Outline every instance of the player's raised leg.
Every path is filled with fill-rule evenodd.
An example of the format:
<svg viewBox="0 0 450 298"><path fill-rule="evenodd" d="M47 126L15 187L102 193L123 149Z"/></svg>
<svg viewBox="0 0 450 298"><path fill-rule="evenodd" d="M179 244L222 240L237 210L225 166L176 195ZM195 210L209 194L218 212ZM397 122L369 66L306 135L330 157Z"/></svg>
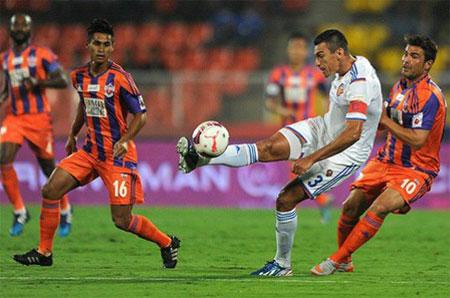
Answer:
<svg viewBox="0 0 450 298"><path fill-rule="evenodd" d="M217 158L206 158L197 154L191 142L185 137L181 137L177 144L177 151L179 154L179 169L185 173L189 173L196 168L207 165L225 165L231 167L243 167L258 162L267 162L274 161L287 160L291 157L289 144L286 138L281 132L277 132L269 138L253 144L239 144L229 145L225 152ZM300 156L299 152L296 158Z"/></svg>
<svg viewBox="0 0 450 298"><path fill-rule="evenodd" d="M13 214L13 222L9 232L11 236L19 236L23 231L25 223L30 219L29 213L26 209L23 199L20 193L18 177L13 166L13 162L17 153L20 148L20 144L7 142L0 142L0 168L2 184L6 194L14 209Z"/></svg>
<svg viewBox="0 0 450 298"><path fill-rule="evenodd" d="M60 216L60 201L61 197L71 190L77 187L79 183L73 176L63 169L58 167L52 174L47 182L42 189L42 193L43 199L40 220L40 239L38 248L30 251L22 255L14 255L13 259L18 262L25 265L29 265L52 266L52 259L53 241L55 232L58 227Z"/></svg>
<svg viewBox="0 0 450 298"><path fill-rule="evenodd" d="M68 236L70 234L72 223L72 209L67 195L64 195L60 201L60 211L61 209L59 228L59 236L64 237ZM55 162L53 158L48 159L44 158L39 158L38 156L38 161L40 166L46 177L50 177L55 168Z"/></svg>

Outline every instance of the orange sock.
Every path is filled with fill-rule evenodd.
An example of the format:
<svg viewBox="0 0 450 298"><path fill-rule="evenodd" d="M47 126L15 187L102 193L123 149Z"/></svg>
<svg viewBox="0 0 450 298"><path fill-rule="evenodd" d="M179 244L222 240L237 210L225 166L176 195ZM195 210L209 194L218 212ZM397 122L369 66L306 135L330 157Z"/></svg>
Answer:
<svg viewBox="0 0 450 298"><path fill-rule="evenodd" d="M42 204L41 214L40 219L40 234L39 251L42 253L50 253L52 252L54 236L59 224L60 216L60 204L59 200L50 200L44 198Z"/></svg>
<svg viewBox="0 0 450 298"><path fill-rule="evenodd" d="M359 221L359 218L353 218L346 215L342 212L338 222L337 230L337 234L338 248L340 248L347 238L348 236ZM343 261L347 263L351 261L351 257L350 257Z"/></svg>
<svg viewBox="0 0 450 298"><path fill-rule="evenodd" d="M11 203L16 211L25 208L19 189L19 184L15 169L12 164L5 164L0 167L2 185Z"/></svg>
<svg viewBox="0 0 450 298"><path fill-rule="evenodd" d="M324 207L328 202L328 198L326 194L322 194L318 195L315 199L316 203L321 207Z"/></svg>
<svg viewBox="0 0 450 298"><path fill-rule="evenodd" d="M140 215L132 215L132 219L128 228L128 231L135 234L144 239L154 242L160 246L158 247L168 247L171 243L171 238L162 232L149 220L145 217Z"/></svg>
<svg viewBox="0 0 450 298"><path fill-rule="evenodd" d="M379 217L374 212L368 211L365 217L359 221L345 241L338 250L329 258L338 263L345 262L351 254L359 248L374 236L382 225L384 218Z"/></svg>
<svg viewBox="0 0 450 298"><path fill-rule="evenodd" d="M69 200L67 195L64 195L60 201L60 210L63 211L69 211L67 210L71 207L70 206Z"/></svg>

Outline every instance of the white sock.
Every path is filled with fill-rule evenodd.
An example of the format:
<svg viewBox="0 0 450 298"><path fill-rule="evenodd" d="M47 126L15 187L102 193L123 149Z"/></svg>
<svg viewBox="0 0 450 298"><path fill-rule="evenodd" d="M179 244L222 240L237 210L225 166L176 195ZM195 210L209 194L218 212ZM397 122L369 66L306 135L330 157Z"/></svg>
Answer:
<svg viewBox="0 0 450 298"><path fill-rule="evenodd" d="M239 144L237 145L230 145L223 154L218 157L210 159L208 164L219 165L225 165L231 167L238 167L247 166L254 163L258 161L258 154L256 144Z"/></svg>
<svg viewBox="0 0 450 298"><path fill-rule="evenodd" d="M291 252L294 240L295 233L297 228L297 217L296 210L295 209L286 212L276 211L276 230L277 250L276 255L274 259L283 267L291 267Z"/></svg>

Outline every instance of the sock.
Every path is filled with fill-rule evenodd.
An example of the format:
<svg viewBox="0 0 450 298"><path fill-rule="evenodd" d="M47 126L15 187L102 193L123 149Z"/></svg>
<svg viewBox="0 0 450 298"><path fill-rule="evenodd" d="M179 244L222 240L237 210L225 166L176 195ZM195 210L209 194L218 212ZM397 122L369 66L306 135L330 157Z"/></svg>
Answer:
<svg viewBox="0 0 450 298"><path fill-rule="evenodd" d="M153 242L157 244L160 248L167 247L171 244L171 238L162 232L149 220L145 217L140 215L133 215L128 229L129 232L133 233L142 238Z"/></svg>
<svg viewBox="0 0 450 298"><path fill-rule="evenodd" d="M296 210L295 209L286 212L276 211L276 232L277 250L276 255L274 259L283 267L291 267L291 252L294 240L295 233L297 228L297 217Z"/></svg>
<svg viewBox="0 0 450 298"><path fill-rule="evenodd" d="M25 206L19 190L19 184L15 169L12 164L6 164L0 166L1 178L2 184L8 198L13 206L16 213L19 213L20 210L24 210Z"/></svg>
<svg viewBox="0 0 450 298"><path fill-rule="evenodd" d="M40 219L40 236L39 249L38 247L40 253L50 253L52 252L54 236L59 224L60 216L60 204L59 200L50 200L44 198L42 204L41 214Z"/></svg>
<svg viewBox="0 0 450 298"><path fill-rule="evenodd" d="M338 248L340 248L347 238L348 236L359 221L359 218L353 218L346 215L342 212L338 222L337 231L337 236ZM351 261L351 256L344 260L345 264Z"/></svg>
<svg viewBox="0 0 450 298"><path fill-rule="evenodd" d="M385 218L378 217L374 212L368 211L365 217L359 221L359 223L355 226L350 234L338 250L338 251L331 256L330 259L338 263L344 262L348 257L369 240L375 235L380 228Z"/></svg>
<svg viewBox="0 0 450 298"><path fill-rule="evenodd" d="M241 144L237 145L230 145L223 154L218 157L211 159L208 164L223 165L234 167L238 167L247 166L254 163L258 161L258 154L256 144Z"/></svg>
<svg viewBox="0 0 450 298"><path fill-rule="evenodd" d="M68 215L66 214L70 213L70 208L71 208L68 197L67 195L64 195L60 201L60 206L61 214Z"/></svg>

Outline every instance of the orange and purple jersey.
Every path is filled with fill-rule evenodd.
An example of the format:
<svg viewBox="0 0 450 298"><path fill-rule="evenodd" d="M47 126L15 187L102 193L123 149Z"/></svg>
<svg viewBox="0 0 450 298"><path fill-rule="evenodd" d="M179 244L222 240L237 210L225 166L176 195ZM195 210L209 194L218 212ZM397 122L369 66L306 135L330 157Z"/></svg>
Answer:
<svg viewBox="0 0 450 298"><path fill-rule="evenodd" d="M28 78L34 78L40 80L46 79L49 73L56 71L60 67L56 55L48 48L31 45L19 53L15 52L11 49L0 54L0 64L5 74L10 99L7 112L16 115L43 113L50 113L50 106L44 89L38 86L36 86L28 92L23 84L23 79Z"/></svg>
<svg viewBox="0 0 450 298"><path fill-rule="evenodd" d="M436 176L440 168L439 152L445 126L446 110L446 104L445 99L441 90L431 79L429 75L425 75L414 83L408 88L404 79L397 82L391 90L389 97L385 102L388 116L396 122L406 128L428 130L429 134L425 144L420 149L416 150L393 135L392 133L388 132L386 144L378 152L378 159L384 162L391 163L425 172L434 177Z"/></svg>
<svg viewBox="0 0 450 298"><path fill-rule="evenodd" d="M71 76L72 83L79 95L82 106L84 109L84 116L87 129L87 134L85 144L83 149L101 161L106 161L117 166L134 167L137 161L136 145L132 141L128 142L128 152L123 159L113 159L113 146L122 136L127 130L127 124L126 120L128 112L135 114L145 112L146 108L143 99L130 74L124 71L122 67L115 63L110 62L108 69L94 77L90 72L88 64L72 71Z"/></svg>
<svg viewBox="0 0 450 298"><path fill-rule="evenodd" d="M270 97L279 97L284 108L295 111L295 115L284 120L285 125L297 122L309 118L317 116L314 109L315 103L318 97L317 95L318 89L326 93L326 80L320 71L320 70L313 66L308 65L304 67L299 71L294 71L287 65L274 68L270 74L266 90L266 95Z"/></svg>

